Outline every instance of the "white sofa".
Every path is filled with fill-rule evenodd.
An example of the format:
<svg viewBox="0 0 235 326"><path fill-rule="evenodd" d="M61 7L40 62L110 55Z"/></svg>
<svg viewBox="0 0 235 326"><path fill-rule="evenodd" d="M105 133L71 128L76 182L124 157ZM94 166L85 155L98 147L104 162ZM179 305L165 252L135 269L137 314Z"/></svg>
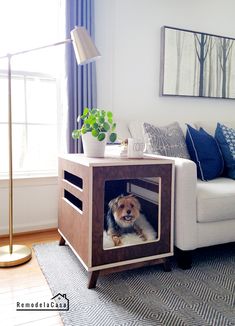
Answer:
<svg viewBox="0 0 235 326"><path fill-rule="evenodd" d="M179 158L172 158L175 162L175 232L174 241L176 250L179 254L179 264L182 268L186 269L191 267L191 254L194 249L209 246L226 243L235 241L235 180L223 177L220 177L210 181L202 181L197 178L196 164L191 160ZM131 137L136 137L142 135L142 123L137 121L125 124L119 121L117 130L119 135L124 138ZM202 127L213 136L216 126L216 122L197 122L193 125L197 127ZM235 128L235 122L227 122L219 121L230 127ZM182 130L185 132L186 127L181 123Z"/></svg>

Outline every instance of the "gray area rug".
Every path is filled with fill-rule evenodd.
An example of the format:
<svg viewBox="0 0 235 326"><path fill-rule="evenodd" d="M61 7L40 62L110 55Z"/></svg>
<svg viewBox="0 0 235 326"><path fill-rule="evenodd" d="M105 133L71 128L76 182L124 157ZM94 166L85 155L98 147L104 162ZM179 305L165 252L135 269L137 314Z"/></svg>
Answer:
<svg viewBox="0 0 235 326"><path fill-rule="evenodd" d="M59 293L66 294L70 304L69 311L60 311L64 325L69 326L130 326L139 325L190 326L202 326L206 325L217 326L228 326L235 325L235 244L214 247L200 250L195 253L193 269L185 271L179 269L173 260L172 272L165 273L160 265L101 277L98 280L96 289L87 290L87 273L81 264L68 246L60 246L56 243L38 245L34 247L40 266L54 295Z"/></svg>

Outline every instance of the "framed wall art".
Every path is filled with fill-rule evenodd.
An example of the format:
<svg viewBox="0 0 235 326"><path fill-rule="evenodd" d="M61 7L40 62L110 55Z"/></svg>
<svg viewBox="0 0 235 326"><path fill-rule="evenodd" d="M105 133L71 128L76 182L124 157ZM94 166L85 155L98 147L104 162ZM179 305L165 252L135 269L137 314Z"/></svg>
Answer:
<svg viewBox="0 0 235 326"><path fill-rule="evenodd" d="M235 99L235 39L211 34L186 30L167 26L163 26L162 31L161 80L161 95L183 96L204 97L214 98Z"/></svg>

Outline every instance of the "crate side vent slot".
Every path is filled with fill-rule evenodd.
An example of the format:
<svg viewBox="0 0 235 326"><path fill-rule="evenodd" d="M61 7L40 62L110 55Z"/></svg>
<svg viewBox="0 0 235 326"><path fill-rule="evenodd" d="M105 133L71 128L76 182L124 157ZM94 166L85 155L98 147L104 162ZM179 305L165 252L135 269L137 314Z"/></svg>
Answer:
<svg viewBox="0 0 235 326"><path fill-rule="evenodd" d="M70 202L80 210L82 211L83 209L83 202L72 194L66 190L64 190L64 198L68 200Z"/></svg>
<svg viewBox="0 0 235 326"><path fill-rule="evenodd" d="M74 185L80 188L81 189L83 189L83 179L67 171L64 171L64 179Z"/></svg>

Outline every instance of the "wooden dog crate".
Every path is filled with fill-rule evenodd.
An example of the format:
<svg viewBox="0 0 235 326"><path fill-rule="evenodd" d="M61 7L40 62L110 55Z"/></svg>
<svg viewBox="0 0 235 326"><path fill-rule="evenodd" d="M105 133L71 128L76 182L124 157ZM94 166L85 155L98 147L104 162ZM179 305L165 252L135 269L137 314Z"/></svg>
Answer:
<svg viewBox="0 0 235 326"><path fill-rule="evenodd" d="M88 288L95 287L98 276L102 274L159 263L163 263L165 270L171 270L167 257L173 255L173 181L174 166L173 161L165 159L158 159L148 156L142 159L104 158L88 158L81 154L68 154L59 158L59 214L58 229L61 236L60 245L68 244L89 273ZM149 241L143 241L139 244L131 244L113 247L108 249L104 247L103 239L105 220L105 215L107 211L108 202L122 193L133 193L139 200L149 222L156 232L156 239Z"/></svg>

